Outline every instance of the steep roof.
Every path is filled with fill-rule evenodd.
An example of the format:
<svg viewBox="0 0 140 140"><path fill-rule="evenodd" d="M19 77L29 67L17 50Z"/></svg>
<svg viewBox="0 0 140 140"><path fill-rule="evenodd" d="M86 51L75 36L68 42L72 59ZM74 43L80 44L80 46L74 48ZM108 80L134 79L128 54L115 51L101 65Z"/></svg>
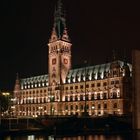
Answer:
<svg viewBox="0 0 140 140"><path fill-rule="evenodd" d="M80 82L82 78L83 78L85 82L85 76L87 80L97 80L99 75L101 80L102 79L106 78L105 75L105 73L110 71L110 65L113 63L105 63L107 64L102 64L93 66L89 66L75 69L71 69L68 74L66 78L67 82L67 83L71 83ZM27 78L24 78L20 80L21 85L21 89L24 86L26 86L26 88L43 87L48 86L48 76L46 73L45 75L41 75ZM123 68L124 64L124 62L122 61L117 61L120 66L120 68ZM131 73L132 71L132 65L128 63L127 64L130 70ZM86 73L86 77L85 75Z"/></svg>

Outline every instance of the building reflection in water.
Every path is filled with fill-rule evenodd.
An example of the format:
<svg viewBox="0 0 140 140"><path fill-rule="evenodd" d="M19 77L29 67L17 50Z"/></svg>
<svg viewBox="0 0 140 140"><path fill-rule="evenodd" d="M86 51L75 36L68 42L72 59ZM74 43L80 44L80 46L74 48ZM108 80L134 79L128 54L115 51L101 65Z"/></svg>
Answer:
<svg viewBox="0 0 140 140"><path fill-rule="evenodd" d="M66 137L61 137L57 138L59 137L54 138L53 136L47 136L46 134L32 135L28 135L14 136L16 135L12 136L8 136L0 137L0 140L1 140L2 137L2 140L140 140L140 130L139 132L129 133L117 135L118 134L112 135L92 135L82 136Z"/></svg>
<svg viewBox="0 0 140 140"><path fill-rule="evenodd" d="M35 140L35 136L33 135L29 135L27 140Z"/></svg>

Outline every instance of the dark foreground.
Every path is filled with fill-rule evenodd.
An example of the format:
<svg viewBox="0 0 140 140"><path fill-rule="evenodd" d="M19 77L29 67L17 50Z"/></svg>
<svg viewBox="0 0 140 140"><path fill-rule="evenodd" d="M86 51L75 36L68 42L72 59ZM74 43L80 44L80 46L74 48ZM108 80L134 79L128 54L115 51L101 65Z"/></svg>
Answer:
<svg viewBox="0 0 140 140"><path fill-rule="evenodd" d="M66 135L67 136L77 135L102 134L115 134L126 133L130 133L132 132L131 121L131 117L129 116L117 116L97 117L91 118L93 117L85 117L69 116L65 117L61 116L43 116L45 117L33 118L19 118L7 119L3 119L1 122L0 131L0 135L4 135L25 134L42 132L46 134L46 135L50 135L57 136L57 137Z"/></svg>
<svg viewBox="0 0 140 140"><path fill-rule="evenodd" d="M119 134L93 134L95 133L85 135L81 134L75 135L65 135L57 136L49 135L49 136L44 132L36 132L34 133L27 133L29 134L25 133L25 134L23 133L19 135L20 134L13 134L0 136L0 140L140 140L140 132L123 133Z"/></svg>

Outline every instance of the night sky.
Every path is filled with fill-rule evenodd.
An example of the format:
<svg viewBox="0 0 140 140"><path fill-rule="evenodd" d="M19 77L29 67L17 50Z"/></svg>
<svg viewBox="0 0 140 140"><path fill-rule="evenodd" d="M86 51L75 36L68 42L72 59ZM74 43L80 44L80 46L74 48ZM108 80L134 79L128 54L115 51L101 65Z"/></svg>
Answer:
<svg viewBox="0 0 140 140"><path fill-rule="evenodd" d="M90 65L105 63L112 60L112 50L116 50L116 53L119 59L123 60L124 56L126 56L128 61L131 62L131 50L136 48L140 50L140 11L139 4L132 1L129 4L128 1L123 2L115 1L108 2L110 1L78 0L64 0L64 5L66 12L66 18L67 26L70 38L73 45L72 48L72 68L79 67L84 63L84 60L87 60ZM53 26L54 12L54 8L57 0L1 0L0 8L2 16L1 15L0 30L1 35L0 48L0 90L13 90L16 74L18 72L20 78L23 78L37 75L46 74L48 70L48 49L47 45L51 32Z"/></svg>

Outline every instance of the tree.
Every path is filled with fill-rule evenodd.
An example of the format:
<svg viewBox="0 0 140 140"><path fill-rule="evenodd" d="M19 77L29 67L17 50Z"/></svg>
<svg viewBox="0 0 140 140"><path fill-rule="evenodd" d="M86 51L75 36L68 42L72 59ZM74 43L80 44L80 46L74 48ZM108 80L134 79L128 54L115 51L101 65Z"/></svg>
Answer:
<svg viewBox="0 0 140 140"><path fill-rule="evenodd" d="M10 101L9 98L10 100L9 95L6 96L1 93L0 94L0 111L1 113L7 111L9 107L10 103Z"/></svg>

